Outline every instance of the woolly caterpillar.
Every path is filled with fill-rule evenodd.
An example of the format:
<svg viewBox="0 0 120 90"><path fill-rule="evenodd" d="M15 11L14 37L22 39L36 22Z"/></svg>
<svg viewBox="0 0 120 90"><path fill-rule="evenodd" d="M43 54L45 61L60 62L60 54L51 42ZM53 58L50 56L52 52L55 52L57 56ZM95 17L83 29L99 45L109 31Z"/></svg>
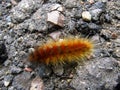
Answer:
<svg viewBox="0 0 120 90"><path fill-rule="evenodd" d="M78 62L83 60L87 57L91 55L93 48L93 44L89 39L76 37L66 37L68 38L60 39L57 41L52 41L54 40L48 41L42 45L41 45L36 48L35 49L29 56L29 60L32 62L36 62L41 63L48 65L50 64L54 65L63 64L66 62L70 63L71 62Z"/></svg>

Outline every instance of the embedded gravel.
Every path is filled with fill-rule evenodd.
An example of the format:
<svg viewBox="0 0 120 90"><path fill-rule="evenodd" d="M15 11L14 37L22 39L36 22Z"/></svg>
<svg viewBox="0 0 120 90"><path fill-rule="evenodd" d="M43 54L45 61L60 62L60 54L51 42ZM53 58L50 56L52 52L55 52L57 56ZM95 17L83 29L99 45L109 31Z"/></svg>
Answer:
<svg viewBox="0 0 120 90"><path fill-rule="evenodd" d="M120 4L120 0L0 0L0 90L120 90L120 21L119 23L120 17L120 10L119 12ZM56 67L51 65L47 66L42 64L30 63L28 60L28 56L35 46L39 45L51 38L55 39L62 37L67 36L70 35L76 36L79 35L82 37L88 38L94 42L94 50L93 54L89 59L82 63L67 63L61 66Z"/></svg>

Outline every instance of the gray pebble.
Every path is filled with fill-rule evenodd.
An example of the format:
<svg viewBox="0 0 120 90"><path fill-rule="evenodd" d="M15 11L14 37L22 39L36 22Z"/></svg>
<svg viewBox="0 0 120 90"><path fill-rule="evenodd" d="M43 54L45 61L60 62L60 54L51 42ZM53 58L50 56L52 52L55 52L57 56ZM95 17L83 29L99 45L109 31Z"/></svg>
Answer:
<svg viewBox="0 0 120 90"><path fill-rule="evenodd" d="M118 20L120 20L120 12L117 12L116 15L115 15Z"/></svg>
<svg viewBox="0 0 120 90"><path fill-rule="evenodd" d="M106 6L106 3L104 2L99 1L95 3L92 5L93 6L89 8L89 10L100 9L104 10Z"/></svg>
<svg viewBox="0 0 120 90"><path fill-rule="evenodd" d="M102 12L102 9L92 9L94 10L90 10L90 13L93 21L94 19L95 21L99 20L100 16Z"/></svg>
<svg viewBox="0 0 120 90"><path fill-rule="evenodd" d="M7 16L6 19L8 22L11 22L11 17L9 16Z"/></svg>
<svg viewBox="0 0 120 90"><path fill-rule="evenodd" d="M14 90L14 87L12 86L7 89L9 90Z"/></svg>
<svg viewBox="0 0 120 90"><path fill-rule="evenodd" d="M52 71L50 68L50 67L44 65L40 65L39 69L38 67L38 72L41 77L49 77L51 75Z"/></svg>
<svg viewBox="0 0 120 90"><path fill-rule="evenodd" d="M110 40L111 36L111 31L109 30L101 30L101 35L100 33L101 37L102 37L106 40Z"/></svg>
<svg viewBox="0 0 120 90"><path fill-rule="evenodd" d="M65 1L65 5L67 8L71 8L76 7L77 3L77 0L67 0Z"/></svg>
<svg viewBox="0 0 120 90"><path fill-rule="evenodd" d="M64 69L62 65L57 65L59 66L56 66L52 68L54 73L59 76L63 75L64 71Z"/></svg>
<svg viewBox="0 0 120 90"><path fill-rule="evenodd" d="M12 63L11 62L10 60L6 60L4 63L4 66L8 66Z"/></svg>
<svg viewBox="0 0 120 90"><path fill-rule="evenodd" d="M75 28L75 23L76 25L75 21L71 20L68 22L68 30L73 31Z"/></svg>
<svg viewBox="0 0 120 90"><path fill-rule="evenodd" d="M23 62L20 62L17 66L21 68L25 67L24 66Z"/></svg>
<svg viewBox="0 0 120 90"><path fill-rule="evenodd" d="M53 83L53 79L52 78L50 79L44 83L45 88L43 89L48 90L54 90L55 86L55 83Z"/></svg>
<svg viewBox="0 0 120 90"><path fill-rule="evenodd" d="M107 23L111 23L112 21L112 17L108 14L105 15L105 20Z"/></svg>
<svg viewBox="0 0 120 90"><path fill-rule="evenodd" d="M93 55L91 55L95 58L100 57L102 56L101 51L100 49L95 49Z"/></svg>
<svg viewBox="0 0 120 90"><path fill-rule="evenodd" d="M7 35L3 37L4 41L5 39L7 43L10 44L13 42L13 38L11 36Z"/></svg>
<svg viewBox="0 0 120 90"><path fill-rule="evenodd" d="M22 69L18 67L15 66L11 66L10 72L13 74L18 74L22 72Z"/></svg>
<svg viewBox="0 0 120 90"><path fill-rule="evenodd" d="M13 76L12 75L8 75L4 77L4 84L7 88L9 86L13 79Z"/></svg>
<svg viewBox="0 0 120 90"><path fill-rule="evenodd" d="M100 30L102 27L94 23L89 23L88 26L89 30Z"/></svg>

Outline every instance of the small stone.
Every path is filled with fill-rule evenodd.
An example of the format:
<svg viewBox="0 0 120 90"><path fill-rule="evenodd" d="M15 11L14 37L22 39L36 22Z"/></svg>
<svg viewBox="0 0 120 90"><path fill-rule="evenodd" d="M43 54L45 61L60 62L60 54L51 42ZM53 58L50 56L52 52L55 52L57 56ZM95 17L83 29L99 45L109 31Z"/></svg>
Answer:
<svg viewBox="0 0 120 90"><path fill-rule="evenodd" d="M17 42L20 43L23 41L23 37L21 37L17 39Z"/></svg>
<svg viewBox="0 0 120 90"><path fill-rule="evenodd" d="M116 17L119 21L120 19L120 12L117 12L116 15Z"/></svg>
<svg viewBox="0 0 120 90"><path fill-rule="evenodd" d="M44 90L44 85L42 79L39 77L35 77L37 78L34 78L31 84L30 90Z"/></svg>
<svg viewBox="0 0 120 90"><path fill-rule="evenodd" d="M106 71L110 72L114 70L114 68L112 67L106 67Z"/></svg>
<svg viewBox="0 0 120 90"><path fill-rule="evenodd" d="M20 51L19 54L22 58L25 58L27 55L28 54L24 51Z"/></svg>
<svg viewBox="0 0 120 90"><path fill-rule="evenodd" d="M88 0L89 3L92 4L96 1L93 0Z"/></svg>
<svg viewBox="0 0 120 90"><path fill-rule="evenodd" d="M16 0L11 0L11 2L13 5L17 5L17 4Z"/></svg>
<svg viewBox="0 0 120 90"><path fill-rule="evenodd" d="M57 32L53 32L49 34L50 37L55 40L58 40L61 34L61 32L59 31L55 31Z"/></svg>
<svg viewBox="0 0 120 90"><path fill-rule="evenodd" d="M8 28L11 28L15 25L11 22L8 22L7 24Z"/></svg>
<svg viewBox="0 0 120 90"><path fill-rule="evenodd" d="M64 69L62 65L57 66L53 67L53 71L56 75L60 76L64 73Z"/></svg>
<svg viewBox="0 0 120 90"><path fill-rule="evenodd" d="M117 38L115 41L117 45L118 43L118 47L120 47L120 38Z"/></svg>
<svg viewBox="0 0 120 90"><path fill-rule="evenodd" d="M10 83L9 81L4 81L4 85L7 87Z"/></svg>
<svg viewBox="0 0 120 90"><path fill-rule="evenodd" d="M65 4L66 8L72 8L76 6L77 5L77 1L79 0L65 0Z"/></svg>
<svg viewBox="0 0 120 90"><path fill-rule="evenodd" d="M81 7L80 7L77 9L73 10L73 13L75 13L74 16L76 19L80 19L82 16L82 14L81 14L83 11ZM73 21L72 19L71 21Z"/></svg>
<svg viewBox="0 0 120 90"><path fill-rule="evenodd" d="M17 66L21 68L25 67L24 66L23 62L20 62Z"/></svg>
<svg viewBox="0 0 120 90"><path fill-rule="evenodd" d="M92 30L98 30L102 29L102 27L94 23L89 23L88 26L89 29Z"/></svg>
<svg viewBox="0 0 120 90"><path fill-rule="evenodd" d="M76 23L76 28L80 29L81 27L83 29L88 28L88 23L83 21L84 20L81 20Z"/></svg>
<svg viewBox="0 0 120 90"><path fill-rule="evenodd" d="M45 82L44 83L45 87L44 90L56 90L55 87L56 82L54 82L53 83L53 79L50 79ZM54 81L56 80L56 79L55 77ZM57 90L59 90L58 88ZM58 80L59 79L57 79L57 80Z"/></svg>
<svg viewBox="0 0 120 90"><path fill-rule="evenodd" d="M111 36L111 31L109 30L101 30L101 35L100 33L101 37L102 37L106 40L110 40Z"/></svg>
<svg viewBox="0 0 120 90"><path fill-rule="evenodd" d="M112 17L110 15L106 14L105 16L105 20L107 23L111 23L112 19Z"/></svg>
<svg viewBox="0 0 120 90"><path fill-rule="evenodd" d="M68 27L67 25L69 31L71 31L71 33L74 29L75 31L76 22L72 20L71 19L68 23Z"/></svg>
<svg viewBox="0 0 120 90"><path fill-rule="evenodd" d="M100 43L100 39L99 35L94 35L94 37L93 35L91 39L94 43L95 41L95 45L96 44Z"/></svg>
<svg viewBox="0 0 120 90"><path fill-rule="evenodd" d="M94 10L90 10L90 13L93 21L94 19L95 21L99 20L100 16L102 12L102 9L92 9Z"/></svg>
<svg viewBox="0 0 120 90"><path fill-rule="evenodd" d="M12 86L7 89L9 90L14 90L14 87Z"/></svg>
<svg viewBox="0 0 120 90"><path fill-rule="evenodd" d="M70 89L65 88L67 87L68 79L66 80L61 80L61 82L58 82L60 83L56 86L62 90L72 90Z"/></svg>
<svg viewBox="0 0 120 90"><path fill-rule="evenodd" d="M22 72L22 69L18 67L14 66L13 67L12 65L10 70L12 74L18 74Z"/></svg>
<svg viewBox="0 0 120 90"><path fill-rule="evenodd" d="M47 14L48 18L47 16L47 21L59 26L63 27L64 23L64 18L65 18L63 14L62 14L58 11L54 11L50 12Z"/></svg>
<svg viewBox="0 0 120 90"><path fill-rule="evenodd" d="M49 77L51 75L52 71L53 70L49 69L51 68L45 65L40 65L39 69L38 67L38 72L40 77Z"/></svg>
<svg viewBox="0 0 120 90"><path fill-rule="evenodd" d="M11 3L7 3L6 8L10 8L12 6Z"/></svg>
<svg viewBox="0 0 120 90"><path fill-rule="evenodd" d="M87 21L91 21L91 16L90 12L86 11L84 11L83 13L82 11L82 16L83 20Z"/></svg>
<svg viewBox="0 0 120 90"><path fill-rule="evenodd" d="M117 47L117 49L116 47L113 53L113 57L120 58L120 48Z"/></svg>
<svg viewBox="0 0 120 90"><path fill-rule="evenodd" d="M100 9L104 10L106 6L106 3L104 2L99 1L95 3L92 5L93 6L89 8L89 10Z"/></svg>
<svg viewBox="0 0 120 90"><path fill-rule="evenodd" d="M10 60L6 60L4 63L4 66L9 66L11 62Z"/></svg>
<svg viewBox="0 0 120 90"><path fill-rule="evenodd" d="M8 75L4 77L4 84L7 88L9 86L13 79L13 76L12 75Z"/></svg>
<svg viewBox="0 0 120 90"><path fill-rule="evenodd" d="M9 22L11 22L11 17L9 15L7 18L6 16L6 20Z"/></svg>
<svg viewBox="0 0 120 90"><path fill-rule="evenodd" d="M11 36L7 35L3 37L4 41L5 39L7 43L10 44L14 41L13 40Z"/></svg>
<svg viewBox="0 0 120 90"><path fill-rule="evenodd" d="M2 41L3 37L3 35L4 34L0 33L0 41Z"/></svg>
<svg viewBox="0 0 120 90"><path fill-rule="evenodd" d="M109 51L110 53L111 51L111 50L110 48L108 53L108 50L101 50L101 55L104 57L109 57L110 55Z"/></svg>
<svg viewBox="0 0 120 90"><path fill-rule="evenodd" d="M118 36L117 33L113 32L111 35L112 40L113 39L117 39Z"/></svg>
<svg viewBox="0 0 120 90"><path fill-rule="evenodd" d="M108 0L100 0L104 3L108 2Z"/></svg>
<svg viewBox="0 0 120 90"><path fill-rule="evenodd" d="M33 48L29 48L28 52L31 53L32 53L36 50Z"/></svg>
<svg viewBox="0 0 120 90"><path fill-rule="evenodd" d="M94 52L95 53L91 56L94 58L101 57L102 55L101 54L101 50L99 49L95 49Z"/></svg>

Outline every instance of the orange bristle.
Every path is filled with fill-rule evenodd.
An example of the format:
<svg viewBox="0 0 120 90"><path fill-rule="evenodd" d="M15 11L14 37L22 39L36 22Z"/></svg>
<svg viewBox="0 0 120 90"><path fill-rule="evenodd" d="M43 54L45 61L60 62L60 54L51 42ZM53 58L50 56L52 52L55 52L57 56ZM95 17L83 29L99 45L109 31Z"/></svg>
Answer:
<svg viewBox="0 0 120 90"><path fill-rule="evenodd" d="M78 62L85 59L85 58L90 56L92 52L93 48L93 45L91 41L87 39L83 38L77 38L75 37L73 38L70 37L68 38L61 39L57 41L51 41L47 42L42 45L37 47L34 52L30 54L29 59L30 61L42 63L49 65L48 64L56 65L59 64L62 64L66 62Z"/></svg>

